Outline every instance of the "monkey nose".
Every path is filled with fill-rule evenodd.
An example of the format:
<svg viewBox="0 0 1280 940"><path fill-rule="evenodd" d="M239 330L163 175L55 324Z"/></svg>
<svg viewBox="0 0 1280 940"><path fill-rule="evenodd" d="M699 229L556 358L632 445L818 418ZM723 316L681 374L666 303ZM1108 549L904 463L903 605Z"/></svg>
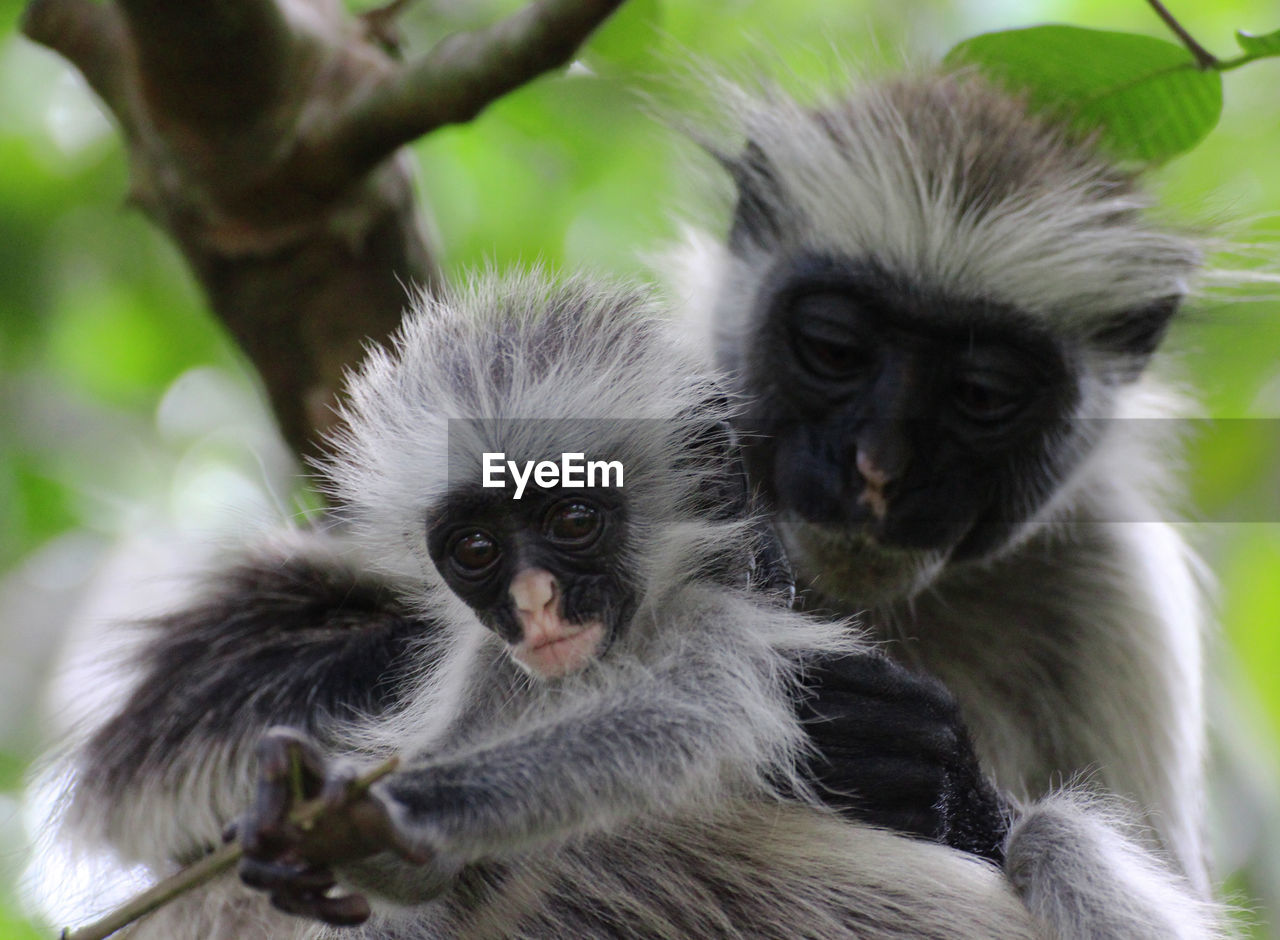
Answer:
<svg viewBox="0 0 1280 940"><path fill-rule="evenodd" d="M892 479L890 474L882 470L867 451L859 449L856 456L855 463L857 469L868 487L882 492Z"/></svg>
<svg viewBox="0 0 1280 940"><path fill-rule="evenodd" d="M883 520L887 514L888 502L885 490L892 479L892 475L884 471L866 450L859 449L855 461L856 468L864 481L864 488L857 501L868 507L876 519Z"/></svg>
<svg viewBox="0 0 1280 940"><path fill-rule="evenodd" d="M530 615L537 615L545 612L554 613L559 591L557 581L551 573L541 569L528 569L517 574L510 585L509 591L518 612Z"/></svg>

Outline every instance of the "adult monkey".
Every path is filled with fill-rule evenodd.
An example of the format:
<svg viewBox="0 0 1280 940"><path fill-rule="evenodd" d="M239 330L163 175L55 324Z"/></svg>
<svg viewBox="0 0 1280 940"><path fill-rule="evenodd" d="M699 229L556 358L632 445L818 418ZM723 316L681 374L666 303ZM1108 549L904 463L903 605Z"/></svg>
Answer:
<svg viewBox="0 0 1280 940"><path fill-rule="evenodd" d="M1155 224L1133 176L977 77L943 74L875 83L813 108L776 93L757 99L731 88L725 100L747 137L739 155L721 158L736 184L736 208L727 243L693 232L686 248L685 304L748 402L738 421L749 442L748 470L773 504L809 609L858 614L899 660L939 676L958 698L981 757L1002 787L1028 803L1006 841L1006 868L1034 913L1064 936L1194 937L1216 932L1202 842L1201 602L1192 554L1164 517L1166 439L1157 422L1114 419L1166 417L1175 397L1146 369L1201 262L1195 240ZM1115 811L1053 788L1080 776L1131 805ZM1151 836L1123 834L1128 809Z"/></svg>

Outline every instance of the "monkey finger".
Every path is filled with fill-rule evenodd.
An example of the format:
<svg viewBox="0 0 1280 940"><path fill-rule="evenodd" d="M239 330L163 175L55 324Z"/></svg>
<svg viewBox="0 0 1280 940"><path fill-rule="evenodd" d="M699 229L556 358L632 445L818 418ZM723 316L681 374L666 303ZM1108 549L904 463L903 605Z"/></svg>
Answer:
<svg viewBox="0 0 1280 940"><path fill-rule="evenodd" d="M348 894L331 897L321 893L297 892L283 890L270 894L271 905L288 914L319 920L334 926L355 926L367 920L371 913L370 904L361 894Z"/></svg>
<svg viewBox="0 0 1280 940"><path fill-rule="evenodd" d="M334 811L345 806L350 796L357 775L353 767L347 766L336 766L328 769L324 776L318 798L322 803L327 811Z"/></svg>
<svg viewBox="0 0 1280 940"><path fill-rule="evenodd" d="M938 763L952 762L961 749L961 729L919 718L898 707L875 702L865 702L843 713L833 712L800 716L804 729L819 751L834 758L844 755L879 754L913 758L917 760Z"/></svg>
<svg viewBox="0 0 1280 940"><path fill-rule="evenodd" d="M945 766L932 762L870 752L854 752L834 756L827 753L803 766L818 781L825 784L841 783L849 789L878 793L881 800L937 802L950 785L951 776Z"/></svg>
<svg viewBox="0 0 1280 940"><path fill-rule="evenodd" d="M262 857L276 854L285 848L291 841L286 830L291 801L287 783L281 779L272 780L265 776L259 780L254 801L248 812L235 823L242 847L247 855Z"/></svg>
<svg viewBox="0 0 1280 940"><path fill-rule="evenodd" d="M266 730L257 743L256 754L260 773L262 777L273 780L286 778L292 764L292 750L296 735L291 729L279 726L274 726Z"/></svg>
<svg viewBox="0 0 1280 940"><path fill-rule="evenodd" d="M943 808L949 795L949 782L945 772L935 767L915 767L899 761L879 759L866 759L842 765L811 768L811 779L824 803L846 816L889 828L896 828L891 822L904 812L940 822L945 815Z"/></svg>
<svg viewBox="0 0 1280 940"><path fill-rule="evenodd" d="M295 890L322 893L335 884L335 877L327 867L281 862L271 862L247 858L241 860L238 872L241 881L250 887L265 890Z"/></svg>
<svg viewBox="0 0 1280 940"><path fill-rule="evenodd" d="M854 816L862 821L894 832L917 836L929 840L937 840L945 834L945 821L940 814L921 810L900 809L898 810L881 810L867 816Z"/></svg>
<svg viewBox="0 0 1280 940"><path fill-rule="evenodd" d="M829 695L844 691L891 701L907 699L938 716L953 716L959 714L954 698L942 683L931 677L913 672L890 658L877 654L851 654L837 657L826 657L818 661L810 670L806 685L820 702Z"/></svg>
<svg viewBox="0 0 1280 940"><path fill-rule="evenodd" d="M270 856L282 850L290 841L286 833L288 816L293 804L289 771L292 761L290 740L274 732L283 729L272 729L259 740L257 751L259 763L259 776L252 805L246 813L233 824L246 853L253 856Z"/></svg>
<svg viewBox="0 0 1280 940"><path fill-rule="evenodd" d="M293 728L282 726L273 726L265 731L259 742L258 755L263 774L274 779L287 779L296 765L303 770L303 781L307 788L306 797L313 797L326 775L328 762L314 741L307 735Z"/></svg>

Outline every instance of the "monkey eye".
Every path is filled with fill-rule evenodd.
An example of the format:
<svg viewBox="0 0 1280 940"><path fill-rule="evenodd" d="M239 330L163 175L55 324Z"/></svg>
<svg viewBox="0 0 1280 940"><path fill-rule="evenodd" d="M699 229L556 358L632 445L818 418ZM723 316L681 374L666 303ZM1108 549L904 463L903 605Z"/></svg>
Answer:
<svg viewBox="0 0 1280 940"><path fill-rule="evenodd" d="M1029 389L1025 383L1016 377L992 372L983 372L959 376L954 381L952 390L953 400L957 410L963 417L975 423L990 425L1009 420L1015 416L1027 402Z"/></svg>
<svg viewBox="0 0 1280 940"><path fill-rule="evenodd" d="M586 502L576 500L557 504L548 515L544 528L547 537L554 541L570 547L584 547L592 543L600 531L603 518L600 510Z"/></svg>
<svg viewBox="0 0 1280 940"><path fill-rule="evenodd" d="M452 540L449 550L449 555L458 571L466 577L475 577L485 572L495 564L501 555L501 551L497 541L484 532L476 530L463 533Z"/></svg>
<svg viewBox="0 0 1280 940"><path fill-rule="evenodd" d="M867 368L868 358L862 349L853 345L816 341L802 335L796 345L800 360L811 373L835 379L844 379L856 377Z"/></svg>
<svg viewBox="0 0 1280 940"><path fill-rule="evenodd" d="M872 365L872 352L864 340L851 325L850 300L838 294L816 293L797 298L792 307L792 346L798 361L810 373L820 377L838 380L848 380L864 374Z"/></svg>

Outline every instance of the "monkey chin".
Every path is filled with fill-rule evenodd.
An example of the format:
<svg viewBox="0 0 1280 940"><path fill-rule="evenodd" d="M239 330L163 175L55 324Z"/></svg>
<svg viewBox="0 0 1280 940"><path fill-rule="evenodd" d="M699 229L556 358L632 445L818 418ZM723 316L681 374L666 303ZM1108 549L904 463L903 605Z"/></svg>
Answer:
<svg viewBox="0 0 1280 940"><path fill-rule="evenodd" d="M590 621L580 625L561 624L562 630L541 632L536 640L526 639L510 648L511 657L526 671L539 679L555 679L580 671L596 659L602 651L605 631L602 621Z"/></svg>
<svg viewBox="0 0 1280 940"><path fill-rule="evenodd" d="M872 535L861 531L837 528L794 519L783 519L778 527L785 546L802 580L817 593L849 605L868 608L910 599L932 583L945 564L947 553L934 550L896 548L879 543Z"/></svg>

